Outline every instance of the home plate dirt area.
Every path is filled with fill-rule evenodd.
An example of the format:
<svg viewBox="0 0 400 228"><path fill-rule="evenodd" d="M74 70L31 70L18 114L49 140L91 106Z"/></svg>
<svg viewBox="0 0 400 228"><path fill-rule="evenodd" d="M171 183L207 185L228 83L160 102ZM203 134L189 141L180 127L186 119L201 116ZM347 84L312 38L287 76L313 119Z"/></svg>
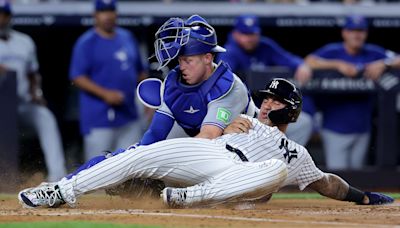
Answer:
<svg viewBox="0 0 400 228"><path fill-rule="evenodd" d="M244 206L240 209L228 206L213 208L183 209L170 209L163 205L160 199L148 198L139 200L125 199L117 197L110 197L103 194L94 194L81 197L76 208L63 207L54 209L24 209L19 205L16 195L6 195L1 197L0 216L0 223L42 221L88 221L106 223L132 224L155 225L163 227L283 227L400 227L400 203L398 198L394 204L383 206L360 206L349 203L326 199L271 199L268 203L252 206Z"/></svg>

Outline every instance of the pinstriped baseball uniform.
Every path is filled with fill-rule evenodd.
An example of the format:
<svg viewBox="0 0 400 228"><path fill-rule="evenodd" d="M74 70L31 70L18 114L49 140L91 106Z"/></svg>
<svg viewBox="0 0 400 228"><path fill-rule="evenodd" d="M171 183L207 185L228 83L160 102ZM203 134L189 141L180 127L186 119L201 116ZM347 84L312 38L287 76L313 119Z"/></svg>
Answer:
<svg viewBox="0 0 400 228"><path fill-rule="evenodd" d="M289 184L299 184L301 189L310 183L322 177L322 172L317 169L305 149L291 141L284 142L281 147L280 142L287 139L277 128L268 127L257 120L250 117L254 128L247 134L232 134L220 137L214 140L194 138L184 138L161 141L147 146L141 146L135 149L131 149L103 161L88 169L81 172L69 179L65 178L58 183L65 199L76 197L90 191L111 186L122 182L130 178L143 178L160 179L174 185L187 186L196 185L189 188L193 202L200 201L210 201L219 202L230 201L242 196L248 199L255 199L274 192L284 185ZM242 162L237 154L226 149L227 144L242 151L252 162Z"/></svg>
<svg viewBox="0 0 400 228"><path fill-rule="evenodd" d="M249 164L253 163L257 164L261 161L275 161L280 160L286 164L287 172L287 178L277 188L289 185L298 185L301 191L311 183L316 181L323 177L324 173L317 168L307 150L302 146L290 140L276 127L270 127L251 117L244 115L241 115L251 121L253 127L248 134L244 133L240 134L230 134L219 137L216 141L226 142L232 147L240 150L248 160ZM185 201L188 205L193 204L205 204L220 203L228 199L231 201L235 197L241 200L253 200L265 193L267 195L273 192L267 189L274 189L273 182L264 182L264 189L251 191L247 191L253 194L247 195L243 193L247 188L248 181L260 181L254 176L241 175L228 177L225 174L217 184L213 183L203 183L193 186L187 188L187 196ZM257 176L260 178L273 175L273 172L264 176ZM239 156L235 155L236 160L242 160ZM272 170L273 164L268 167ZM272 181L278 178L271 178ZM260 183L255 185L262 186ZM226 191L228 187L230 191Z"/></svg>
<svg viewBox="0 0 400 228"><path fill-rule="evenodd" d="M276 127L270 127L253 118L245 115L240 116L248 119L252 122L253 128L248 134L230 134L221 136L218 140L223 140L229 143L233 147L241 150L250 162L255 162L264 161L270 159L278 159L284 161L287 166L288 172L288 178L284 181L284 186L289 185L297 185L301 191L308 185L323 177L323 172L316 167L309 153L304 147L289 139Z"/></svg>

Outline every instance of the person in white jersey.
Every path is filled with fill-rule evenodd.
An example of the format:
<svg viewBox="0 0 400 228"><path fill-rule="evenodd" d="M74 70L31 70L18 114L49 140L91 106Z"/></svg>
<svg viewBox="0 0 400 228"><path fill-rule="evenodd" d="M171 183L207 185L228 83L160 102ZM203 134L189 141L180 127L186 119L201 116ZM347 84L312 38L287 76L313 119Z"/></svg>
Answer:
<svg viewBox="0 0 400 228"><path fill-rule="evenodd" d="M66 175L65 162L60 133L57 124L56 119L50 110L46 106L46 102L43 97L40 85L40 76L38 72L39 65L36 56L36 48L32 39L27 35L12 29L11 24L12 10L9 2L4 0L0 0L0 72L11 71L16 72L18 103L18 119L20 124L29 128L33 128L37 134L43 151L47 168L49 181L54 181Z"/></svg>
<svg viewBox="0 0 400 228"><path fill-rule="evenodd" d="M131 178L146 178L163 180L173 186L183 186L183 188L166 187L162 192L163 202L172 207L188 207L202 205L213 205L223 203L250 201L264 198L286 185L298 185L301 191L308 186L325 196L336 199L371 205L390 203L394 201L391 197L375 192L363 192L351 186L338 176L320 171L316 166L305 148L286 137L284 133L289 123L296 121L301 111L302 99L300 92L292 83L284 79L276 78L268 83L265 90L261 90L260 94L264 98L258 119L243 115L228 127L225 135L212 140L196 138L181 138L162 141L146 146L132 147L89 168L80 172L68 179L64 178L57 182L51 183L43 183L36 187L22 190L18 195L18 199L23 206L32 208L40 206L56 207L65 203L74 206L78 197L91 191L112 186Z"/></svg>

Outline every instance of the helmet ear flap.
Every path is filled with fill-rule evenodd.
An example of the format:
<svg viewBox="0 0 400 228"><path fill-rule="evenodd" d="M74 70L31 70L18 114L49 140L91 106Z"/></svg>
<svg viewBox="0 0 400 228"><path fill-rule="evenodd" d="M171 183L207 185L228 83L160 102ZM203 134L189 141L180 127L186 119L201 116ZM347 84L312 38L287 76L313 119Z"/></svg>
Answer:
<svg viewBox="0 0 400 228"><path fill-rule="evenodd" d="M302 96L300 92L294 84L285 79L281 78L272 79L266 86L266 89L259 91L259 94L265 96L263 97L270 96L274 97L287 105L286 107L278 110L274 110L269 112L268 117L272 123L277 124L287 124L292 122L296 122L301 112L302 106Z"/></svg>

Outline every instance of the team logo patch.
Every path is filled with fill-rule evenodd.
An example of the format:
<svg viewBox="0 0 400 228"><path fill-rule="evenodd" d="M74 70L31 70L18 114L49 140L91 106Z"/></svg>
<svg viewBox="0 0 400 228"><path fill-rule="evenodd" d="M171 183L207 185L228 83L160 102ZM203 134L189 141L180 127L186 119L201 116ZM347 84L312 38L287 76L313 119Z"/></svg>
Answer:
<svg viewBox="0 0 400 228"><path fill-rule="evenodd" d="M219 120L226 124L229 124L230 118L231 116L231 112L224 108L218 108L217 115L217 120Z"/></svg>
<svg viewBox="0 0 400 228"><path fill-rule="evenodd" d="M272 81L269 88L276 89L277 89L278 85L279 85L279 81L275 80L273 81Z"/></svg>
<svg viewBox="0 0 400 228"><path fill-rule="evenodd" d="M201 111L198 109L194 109L193 106L189 106L191 107L187 110L184 110L185 113L193 114L199 112L197 111Z"/></svg>
<svg viewBox="0 0 400 228"><path fill-rule="evenodd" d="M288 145L288 141L284 138L282 138L281 143L279 147L279 149L285 148L283 149L285 149L285 153L283 155L285 159L287 159L289 165L291 161L291 160L295 158L297 159L298 157L297 158L298 151L297 153L296 149L292 150L289 150Z"/></svg>

